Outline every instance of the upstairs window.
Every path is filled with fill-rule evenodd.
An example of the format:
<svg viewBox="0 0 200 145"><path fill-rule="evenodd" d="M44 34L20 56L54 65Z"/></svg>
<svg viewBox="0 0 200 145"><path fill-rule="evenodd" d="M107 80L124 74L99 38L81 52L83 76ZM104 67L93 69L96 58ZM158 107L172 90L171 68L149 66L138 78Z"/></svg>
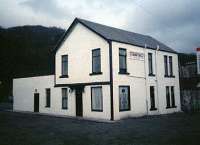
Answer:
<svg viewBox="0 0 200 145"><path fill-rule="evenodd" d="M130 86L119 86L119 111L126 111L130 110Z"/></svg>
<svg viewBox="0 0 200 145"><path fill-rule="evenodd" d="M122 74L126 74L127 72L127 62L126 58L127 54L126 49L120 48L119 49L119 73Z"/></svg>
<svg viewBox="0 0 200 145"><path fill-rule="evenodd" d="M50 93L50 88L47 88L46 91L46 107L50 107L50 97L51 91Z"/></svg>
<svg viewBox="0 0 200 145"><path fill-rule="evenodd" d="M92 72L93 74L97 74L101 73L101 59L100 52L100 48L92 50Z"/></svg>
<svg viewBox="0 0 200 145"><path fill-rule="evenodd" d="M68 76L68 55L62 55L62 76Z"/></svg>
<svg viewBox="0 0 200 145"><path fill-rule="evenodd" d="M153 57L152 59L152 53L148 53L148 59L149 71L149 75L151 76L155 75L153 73L153 59L152 61Z"/></svg>
<svg viewBox="0 0 200 145"><path fill-rule="evenodd" d="M169 73L171 73L168 75L173 76L173 63L172 56L169 56L169 71L170 69Z"/></svg>
<svg viewBox="0 0 200 145"><path fill-rule="evenodd" d="M102 87L92 87L91 90L91 98L92 102L91 100L92 104L92 111L103 111L103 100L102 91Z"/></svg>
<svg viewBox="0 0 200 145"><path fill-rule="evenodd" d="M165 76L168 76L168 58L165 54L164 59L164 64L165 72Z"/></svg>

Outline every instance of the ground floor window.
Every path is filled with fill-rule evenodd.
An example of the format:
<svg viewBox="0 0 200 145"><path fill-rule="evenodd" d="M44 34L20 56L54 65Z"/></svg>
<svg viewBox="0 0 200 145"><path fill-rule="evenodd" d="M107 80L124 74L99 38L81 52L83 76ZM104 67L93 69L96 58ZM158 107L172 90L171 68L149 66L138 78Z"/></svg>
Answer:
<svg viewBox="0 0 200 145"><path fill-rule="evenodd" d="M50 88L47 88L46 91L46 107L50 107L50 96L51 92L50 94Z"/></svg>
<svg viewBox="0 0 200 145"><path fill-rule="evenodd" d="M68 107L68 89L66 88L62 88L62 109L67 109Z"/></svg>
<svg viewBox="0 0 200 145"><path fill-rule="evenodd" d="M154 86L150 86L150 100L151 106L150 110L157 110L155 104L155 91Z"/></svg>
<svg viewBox="0 0 200 145"><path fill-rule="evenodd" d="M172 108L176 107L175 102L174 88L174 86L166 86L166 97L167 107L165 108Z"/></svg>
<svg viewBox="0 0 200 145"><path fill-rule="evenodd" d="M102 87L100 86L98 87L91 87L91 98L92 106L91 107L92 111L103 111L103 102Z"/></svg>
<svg viewBox="0 0 200 145"><path fill-rule="evenodd" d="M119 86L119 111L126 111L130 110L130 86Z"/></svg>

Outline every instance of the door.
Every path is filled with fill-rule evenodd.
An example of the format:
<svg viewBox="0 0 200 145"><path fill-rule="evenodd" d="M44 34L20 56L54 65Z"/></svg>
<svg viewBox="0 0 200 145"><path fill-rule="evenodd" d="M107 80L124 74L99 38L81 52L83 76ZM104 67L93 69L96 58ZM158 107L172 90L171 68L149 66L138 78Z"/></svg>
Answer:
<svg viewBox="0 0 200 145"><path fill-rule="evenodd" d="M34 93L34 112L39 112L39 93Z"/></svg>
<svg viewBox="0 0 200 145"><path fill-rule="evenodd" d="M82 89L78 87L76 89L76 116L82 116L83 112L82 99Z"/></svg>

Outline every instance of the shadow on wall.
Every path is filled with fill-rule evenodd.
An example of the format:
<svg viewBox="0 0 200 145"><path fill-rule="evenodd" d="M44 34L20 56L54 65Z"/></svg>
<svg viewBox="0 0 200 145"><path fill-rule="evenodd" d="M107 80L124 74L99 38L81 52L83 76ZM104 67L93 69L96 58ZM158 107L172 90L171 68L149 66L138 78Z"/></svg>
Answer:
<svg viewBox="0 0 200 145"><path fill-rule="evenodd" d="M185 112L200 112L200 88L193 90L181 90L181 99L182 97L181 104L182 108L181 109Z"/></svg>

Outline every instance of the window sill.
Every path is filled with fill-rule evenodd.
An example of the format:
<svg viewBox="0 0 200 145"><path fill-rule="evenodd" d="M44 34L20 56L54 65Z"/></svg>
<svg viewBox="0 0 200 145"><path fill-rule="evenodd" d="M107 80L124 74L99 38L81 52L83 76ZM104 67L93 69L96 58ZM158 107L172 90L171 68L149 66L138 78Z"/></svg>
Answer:
<svg viewBox="0 0 200 145"><path fill-rule="evenodd" d="M92 109L93 112L103 112L103 110L98 110Z"/></svg>
<svg viewBox="0 0 200 145"><path fill-rule="evenodd" d="M175 76L164 75L166 76L163 77L168 78L175 78Z"/></svg>
<svg viewBox="0 0 200 145"><path fill-rule="evenodd" d="M150 111L156 111L158 109L156 108L150 108Z"/></svg>
<svg viewBox="0 0 200 145"><path fill-rule="evenodd" d="M62 110L67 110L69 108L62 108Z"/></svg>
<svg viewBox="0 0 200 145"><path fill-rule="evenodd" d="M149 76L154 77L156 75L154 74L149 74Z"/></svg>
<svg viewBox="0 0 200 145"><path fill-rule="evenodd" d="M119 110L119 112L130 111L130 109L122 109L124 110Z"/></svg>
<svg viewBox="0 0 200 145"><path fill-rule="evenodd" d="M88 74L90 75L100 75L104 73L101 72L94 72L92 73Z"/></svg>
<svg viewBox="0 0 200 145"><path fill-rule="evenodd" d="M45 106L45 108L50 108L50 106Z"/></svg>
<svg viewBox="0 0 200 145"><path fill-rule="evenodd" d="M66 75L62 75L58 78L68 78L70 76Z"/></svg>
<svg viewBox="0 0 200 145"><path fill-rule="evenodd" d="M120 75L130 75L130 73L126 72L119 72Z"/></svg>
<svg viewBox="0 0 200 145"><path fill-rule="evenodd" d="M177 106L169 106L171 107L166 107L166 109L177 108Z"/></svg>

